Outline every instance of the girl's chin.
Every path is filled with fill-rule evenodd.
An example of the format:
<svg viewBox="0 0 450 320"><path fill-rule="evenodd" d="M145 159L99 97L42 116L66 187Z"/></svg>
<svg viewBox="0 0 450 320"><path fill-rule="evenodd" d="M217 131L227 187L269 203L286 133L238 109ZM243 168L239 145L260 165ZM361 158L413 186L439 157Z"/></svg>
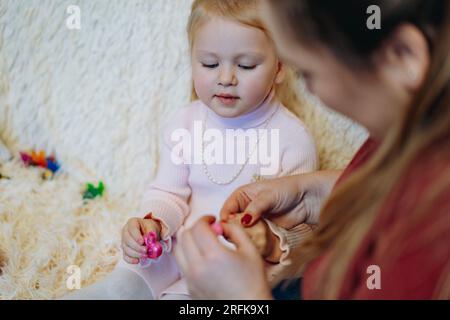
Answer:
<svg viewBox="0 0 450 320"><path fill-rule="evenodd" d="M239 109L241 108L237 108L236 106L231 107L227 106L219 106L215 105L215 106L211 108L218 116L226 118L233 118L238 117L243 114L246 112Z"/></svg>

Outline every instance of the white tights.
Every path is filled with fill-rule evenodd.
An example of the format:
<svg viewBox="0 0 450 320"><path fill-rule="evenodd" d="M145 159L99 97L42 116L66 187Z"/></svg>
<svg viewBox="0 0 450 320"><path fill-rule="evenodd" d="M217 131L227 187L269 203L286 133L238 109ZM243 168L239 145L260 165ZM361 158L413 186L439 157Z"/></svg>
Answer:
<svg viewBox="0 0 450 320"><path fill-rule="evenodd" d="M61 300L154 300L153 294L143 279L136 273L126 268L120 267L116 267L113 272L101 280L88 287L74 291L62 297ZM191 300L189 296L185 295L167 294L162 297L161 300Z"/></svg>

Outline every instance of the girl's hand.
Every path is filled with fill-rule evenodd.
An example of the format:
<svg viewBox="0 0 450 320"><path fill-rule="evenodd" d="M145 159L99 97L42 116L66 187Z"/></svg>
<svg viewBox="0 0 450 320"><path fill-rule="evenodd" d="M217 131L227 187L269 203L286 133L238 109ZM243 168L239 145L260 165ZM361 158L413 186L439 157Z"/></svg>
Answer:
<svg viewBox="0 0 450 320"><path fill-rule="evenodd" d="M142 256L147 254L146 247L144 243L144 235L152 231L156 233L159 241L161 231L161 227L160 223L154 220L150 219L134 218L130 218L122 230L122 241L123 257L125 261L131 264L138 264L139 260Z"/></svg>
<svg viewBox="0 0 450 320"><path fill-rule="evenodd" d="M202 299L234 299L238 300L251 299L271 299L271 292L267 281L262 258L241 226L237 224L223 224L224 234L236 247L235 252L220 243L216 235L209 225L214 221L214 217L205 217L198 220L192 228L186 230L179 236L175 251L175 255L179 266L187 282L190 294L195 298Z"/></svg>
<svg viewBox="0 0 450 320"><path fill-rule="evenodd" d="M319 219L319 215L323 204L328 197L336 181L340 175L342 171L319 171L311 173L284 177L276 179L266 180L246 185L239 188L231 194L222 207L220 214L223 221L227 221L233 215L240 213L244 213L242 223L246 226L252 226L259 220L262 215L285 229L289 229L302 223L313 224L317 224Z"/></svg>
<svg viewBox="0 0 450 320"><path fill-rule="evenodd" d="M251 227L245 227L244 230L247 235L252 242L255 247L260 254L266 261L274 263L278 263L280 258L282 254L280 247L280 239L274 234L272 232L267 224L265 220L260 220ZM227 223L241 224L243 214L230 215Z"/></svg>

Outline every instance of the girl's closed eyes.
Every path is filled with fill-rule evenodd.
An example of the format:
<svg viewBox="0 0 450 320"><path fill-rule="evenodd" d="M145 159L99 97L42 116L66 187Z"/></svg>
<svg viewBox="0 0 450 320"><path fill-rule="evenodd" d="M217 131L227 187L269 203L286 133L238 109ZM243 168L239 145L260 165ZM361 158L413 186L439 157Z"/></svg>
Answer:
<svg viewBox="0 0 450 320"><path fill-rule="evenodd" d="M218 67L219 65L219 63L201 63L203 67L210 69L214 69ZM256 65L243 65L239 64L238 67L244 70L252 70L256 68L258 66Z"/></svg>
<svg viewBox="0 0 450 320"><path fill-rule="evenodd" d="M254 70L256 67L264 62L264 56L258 53L242 53L236 55L232 60L235 65L240 69L245 70ZM213 69L217 68L220 64L220 60L219 55L208 51L200 50L197 54L199 57L197 58L199 62L204 68Z"/></svg>
<svg viewBox="0 0 450 320"><path fill-rule="evenodd" d="M214 64L202 63L202 66L206 68L213 69L219 66L219 64L217 63Z"/></svg>
<svg viewBox="0 0 450 320"><path fill-rule="evenodd" d="M256 68L256 65L247 66L245 65L239 65L239 67L245 70L252 70Z"/></svg>

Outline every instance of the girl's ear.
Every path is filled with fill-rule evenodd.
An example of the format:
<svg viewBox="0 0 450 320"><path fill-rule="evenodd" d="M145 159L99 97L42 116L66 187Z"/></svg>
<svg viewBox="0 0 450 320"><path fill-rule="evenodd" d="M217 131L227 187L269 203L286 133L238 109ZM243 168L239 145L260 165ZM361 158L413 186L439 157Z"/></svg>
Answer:
<svg viewBox="0 0 450 320"><path fill-rule="evenodd" d="M283 81L285 77L285 68L283 63L279 61L278 64L277 72L275 78L275 84L281 84Z"/></svg>

